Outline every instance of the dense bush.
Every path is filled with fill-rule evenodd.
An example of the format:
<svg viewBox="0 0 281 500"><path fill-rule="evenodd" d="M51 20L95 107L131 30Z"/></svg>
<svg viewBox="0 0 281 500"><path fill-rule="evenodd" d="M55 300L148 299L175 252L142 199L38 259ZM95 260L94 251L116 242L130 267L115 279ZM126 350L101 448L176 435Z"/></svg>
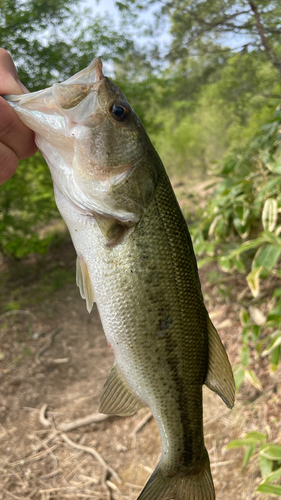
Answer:
<svg viewBox="0 0 281 500"><path fill-rule="evenodd" d="M264 320L253 321L247 309L242 309L241 316L243 346L241 354L241 365L236 372L236 381L238 388L246 375L259 389L260 385L253 372L249 372L249 355L248 344L249 338L254 343L258 354L270 354L270 362L273 369L277 367L280 355L281 335L281 292L280 285L281 271L280 266L281 244L281 110L278 106L272 114L270 121L263 125L253 139L243 148L232 150L222 162L220 173L221 181L212 196L202 214L199 221L192 229L196 254L203 258L199 261L199 266L211 261L217 261L222 270L229 273L244 273L253 297L257 299L262 296L264 280L274 279L272 294L267 296L270 308Z"/></svg>
<svg viewBox="0 0 281 500"><path fill-rule="evenodd" d="M39 152L35 156L27 160L22 161L15 175L0 188L0 205L1 209L0 216L0 252L6 258L23 258L32 253L42 253L47 249L54 236L54 233L41 230L45 229L49 221L59 216L54 199L52 182L49 170Z"/></svg>

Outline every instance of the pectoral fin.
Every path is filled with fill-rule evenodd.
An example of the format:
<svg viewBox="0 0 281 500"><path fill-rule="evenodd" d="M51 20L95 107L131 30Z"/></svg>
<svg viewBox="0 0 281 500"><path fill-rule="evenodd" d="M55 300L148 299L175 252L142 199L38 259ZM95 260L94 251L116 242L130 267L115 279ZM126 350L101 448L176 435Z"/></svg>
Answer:
<svg viewBox="0 0 281 500"><path fill-rule="evenodd" d="M79 287L82 298L86 300L86 306L89 313L91 312L95 299L94 296L94 292L87 265L83 258L84 257L77 257L76 266L76 282L78 287Z"/></svg>
<svg viewBox="0 0 281 500"><path fill-rule="evenodd" d="M235 384L232 369L227 355L225 349L215 328L208 315L208 330L209 352L209 364L207 376L204 384L210 389L218 394L229 408L233 408L235 397Z"/></svg>
<svg viewBox="0 0 281 500"><path fill-rule="evenodd" d="M142 406L142 404L129 386L118 366L114 365L111 370L108 378L104 386L100 402L99 412L111 415L111 414L121 416L130 416L135 414Z"/></svg>
<svg viewBox="0 0 281 500"><path fill-rule="evenodd" d="M105 237L107 241L107 245L110 246L114 245L119 242L122 238L124 234L126 227L120 223L120 222L113 218L107 218L98 214L95 214L95 219L102 233Z"/></svg>

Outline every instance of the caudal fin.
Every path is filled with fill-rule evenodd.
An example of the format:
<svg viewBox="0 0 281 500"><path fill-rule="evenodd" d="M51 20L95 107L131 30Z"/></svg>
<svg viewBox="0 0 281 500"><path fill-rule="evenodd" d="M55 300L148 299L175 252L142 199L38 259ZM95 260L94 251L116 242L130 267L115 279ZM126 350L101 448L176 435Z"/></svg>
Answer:
<svg viewBox="0 0 281 500"><path fill-rule="evenodd" d="M181 470L181 473L172 477L165 477L161 468L161 462L160 462L139 496L136 500L215 500L215 492L211 474L209 462L206 463L206 467L197 474L189 474L185 475Z"/></svg>

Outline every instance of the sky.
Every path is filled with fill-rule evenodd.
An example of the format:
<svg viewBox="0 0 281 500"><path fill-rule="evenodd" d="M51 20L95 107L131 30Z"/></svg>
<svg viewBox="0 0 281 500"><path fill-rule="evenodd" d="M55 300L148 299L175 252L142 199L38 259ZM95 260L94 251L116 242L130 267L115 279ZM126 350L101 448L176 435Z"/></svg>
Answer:
<svg viewBox="0 0 281 500"><path fill-rule="evenodd" d="M115 20L117 25L120 18L118 9L115 5L114 0L84 0L87 7L91 8L93 14L101 14L103 15L107 13ZM140 37L138 36L135 40L137 44L146 45L144 46L151 45L157 41L160 51L164 56L167 52L166 45L170 42L171 38L169 34L168 25L166 25L162 31L162 32L150 38L148 37ZM153 13L151 9L147 11L142 13L140 16L144 30L153 20Z"/></svg>
<svg viewBox="0 0 281 500"><path fill-rule="evenodd" d="M94 12L105 13L107 10L111 13L117 13L117 10L115 6L115 2L112 0L101 0L98 2L95 0L86 0L86 3L88 7L92 8Z"/></svg>

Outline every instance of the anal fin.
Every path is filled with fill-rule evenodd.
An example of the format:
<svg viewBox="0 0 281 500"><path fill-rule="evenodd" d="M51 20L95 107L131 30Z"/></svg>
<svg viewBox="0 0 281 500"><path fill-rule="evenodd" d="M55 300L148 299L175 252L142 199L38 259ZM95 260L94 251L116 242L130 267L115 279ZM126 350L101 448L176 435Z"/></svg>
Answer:
<svg viewBox="0 0 281 500"><path fill-rule="evenodd" d="M86 306L89 313L91 312L95 299L93 286L91 281L87 265L83 257L77 257L76 266L76 282L78 287L79 287L82 298L86 300Z"/></svg>
<svg viewBox="0 0 281 500"><path fill-rule="evenodd" d="M104 386L100 402L99 412L111 415L125 416L129 416L133 415L143 406L141 402L133 392L129 386L118 365L114 365L111 370L108 378Z"/></svg>
<svg viewBox="0 0 281 500"><path fill-rule="evenodd" d="M219 336L207 313L208 338L209 346L209 363L207 376L205 381L205 385L220 396L229 408L233 408L235 397L235 384L232 369L227 354Z"/></svg>

